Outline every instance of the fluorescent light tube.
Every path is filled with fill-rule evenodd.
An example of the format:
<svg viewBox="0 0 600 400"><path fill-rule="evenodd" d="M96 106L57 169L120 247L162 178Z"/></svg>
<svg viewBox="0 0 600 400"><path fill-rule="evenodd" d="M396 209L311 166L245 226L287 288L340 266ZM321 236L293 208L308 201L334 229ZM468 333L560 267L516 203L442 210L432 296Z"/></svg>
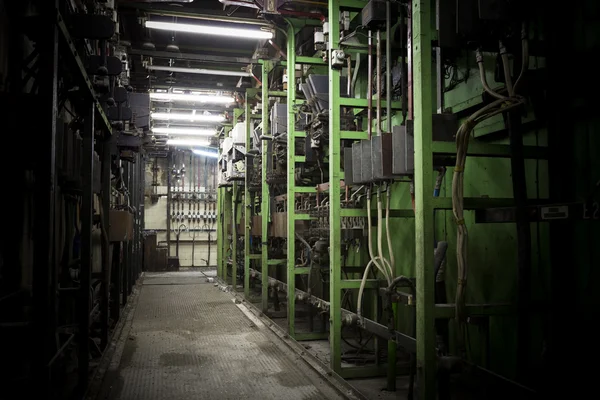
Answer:
<svg viewBox="0 0 600 400"><path fill-rule="evenodd" d="M235 102L234 97L226 96L200 95L192 94L159 93L152 92L149 95L151 100L174 101L185 101L205 103L224 104L230 104Z"/></svg>
<svg viewBox="0 0 600 400"><path fill-rule="evenodd" d="M166 144L172 146L198 146L200 147L209 145L209 142L203 140L191 139L171 139L167 140Z"/></svg>
<svg viewBox="0 0 600 400"><path fill-rule="evenodd" d="M241 71L217 70L213 69L189 68L181 67L166 66L152 65L148 65L147 68L149 70L161 71L174 72L187 73L198 74L215 75L241 77L249 77L253 76L249 72Z"/></svg>
<svg viewBox="0 0 600 400"><path fill-rule="evenodd" d="M155 113L151 113L151 118L155 120L174 120L187 121L210 122L222 122L225 118L221 115L197 114L170 113Z"/></svg>
<svg viewBox="0 0 600 400"><path fill-rule="evenodd" d="M233 37L241 39L273 39L273 33L266 31L254 29L248 29L228 27L221 27L205 25L188 24L153 21L146 21L145 24L146 28L180 32L221 36Z"/></svg>
<svg viewBox="0 0 600 400"><path fill-rule="evenodd" d="M152 132L156 134L179 135L209 136L215 135L217 131L208 129L187 128L167 127L158 127L156 128L152 128Z"/></svg>
<svg viewBox="0 0 600 400"><path fill-rule="evenodd" d="M203 150L197 149L192 149L192 152L197 155L200 155L213 158L218 158L218 153L216 152Z"/></svg>

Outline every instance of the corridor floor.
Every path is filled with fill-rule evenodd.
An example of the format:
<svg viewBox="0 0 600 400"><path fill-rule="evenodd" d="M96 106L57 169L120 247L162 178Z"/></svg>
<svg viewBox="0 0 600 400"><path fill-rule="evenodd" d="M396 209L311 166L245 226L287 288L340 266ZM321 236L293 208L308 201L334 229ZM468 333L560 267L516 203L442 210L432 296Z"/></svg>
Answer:
<svg viewBox="0 0 600 400"><path fill-rule="evenodd" d="M343 398L281 343L264 325L258 326L248 319L233 301L231 295L220 291L197 272L145 274L130 332L124 347L118 369L106 375L100 399L123 400L255 399L315 400Z"/></svg>

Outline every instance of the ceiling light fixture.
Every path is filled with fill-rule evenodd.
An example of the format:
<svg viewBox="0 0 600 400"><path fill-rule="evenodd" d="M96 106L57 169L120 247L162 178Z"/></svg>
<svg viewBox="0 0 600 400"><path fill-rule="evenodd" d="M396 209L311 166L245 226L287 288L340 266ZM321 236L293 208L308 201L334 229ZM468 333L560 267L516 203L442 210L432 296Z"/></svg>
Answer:
<svg viewBox="0 0 600 400"><path fill-rule="evenodd" d="M218 152L209 151L205 150L197 149L192 149L192 151L194 154L213 158L218 158Z"/></svg>
<svg viewBox="0 0 600 400"><path fill-rule="evenodd" d="M165 127L159 127L155 128L152 128L152 132L156 134L179 135L202 136L209 136L217 134L215 130L207 129L188 128Z"/></svg>
<svg viewBox="0 0 600 400"><path fill-rule="evenodd" d="M191 139L171 139L167 140L166 144L172 146L192 146L199 147L208 146L209 142L203 140Z"/></svg>
<svg viewBox="0 0 600 400"><path fill-rule="evenodd" d="M205 103L224 104L230 104L235 102L234 98L230 96L201 95L192 94L188 94L180 93L182 94L170 93L161 93L151 92L149 95L151 100L174 101L185 101Z"/></svg>
<svg viewBox="0 0 600 400"><path fill-rule="evenodd" d="M227 27L223 27L204 25L174 23L154 21L145 21L145 28L189 33L213 35L220 36L233 37L241 39L273 39L273 33L269 31L250 29L246 29Z"/></svg>
<svg viewBox="0 0 600 400"><path fill-rule="evenodd" d="M190 68L178 67L170 66L148 65L147 68L149 70L161 71L174 72L185 73L198 74L213 75L241 77L249 77L253 75L248 72L243 71L217 70L212 69Z"/></svg>
<svg viewBox="0 0 600 400"><path fill-rule="evenodd" d="M168 113L151 113L151 118L155 120L174 120L187 121L210 122L221 122L226 119L221 115L199 114Z"/></svg>

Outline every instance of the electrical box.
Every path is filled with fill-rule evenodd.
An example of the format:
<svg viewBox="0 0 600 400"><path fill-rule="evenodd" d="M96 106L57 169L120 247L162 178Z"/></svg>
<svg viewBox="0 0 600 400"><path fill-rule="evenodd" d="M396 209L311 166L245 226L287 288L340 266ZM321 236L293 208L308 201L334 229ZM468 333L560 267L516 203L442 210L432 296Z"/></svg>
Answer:
<svg viewBox="0 0 600 400"><path fill-rule="evenodd" d="M362 147L361 142L354 142L352 145L352 174L353 182L359 184L366 183L362 178Z"/></svg>
<svg viewBox="0 0 600 400"><path fill-rule="evenodd" d="M412 175L414 172L414 138L412 130L412 123L410 126L410 133L409 130L408 125L400 126L394 126L392 129L392 149L393 155L392 170L393 174L402 176L403 175Z"/></svg>
<svg viewBox="0 0 600 400"><path fill-rule="evenodd" d="M393 164L392 149L392 135L388 133L384 133L380 136L375 136L370 139L371 149L372 174L373 180L386 180L393 179L392 162Z"/></svg>
<svg viewBox="0 0 600 400"><path fill-rule="evenodd" d="M222 154L227 154L232 150L233 146L233 139L230 137L225 137L222 144Z"/></svg>
<svg viewBox="0 0 600 400"><path fill-rule="evenodd" d="M370 29L379 28L386 25L386 2L382 0L370 0L367 4L362 10L361 16L362 18L362 25L367 27Z"/></svg>
<svg viewBox="0 0 600 400"><path fill-rule="evenodd" d="M287 132L287 120L288 116L287 111L287 104L283 103L275 103L271 110L270 118L271 134L274 137Z"/></svg>
<svg viewBox="0 0 600 400"><path fill-rule="evenodd" d="M350 186L354 185L353 168L352 147L344 147L344 179L345 185Z"/></svg>
<svg viewBox="0 0 600 400"><path fill-rule="evenodd" d="M334 49L331 53L331 67L334 68L339 69L343 68L346 64L346 55L344 51L342 50L338 50Z"/></svg>
<svg viewBox="0 0 600 400"><path fill-rule="evenodd" d="M112 242L128 241L132 239L133 235L133 229L134 221L133 214L128 211L124 210L109 210L109 240Z"/></svg>
<svg viewBox="0 0 600 400"><path fill-rule="evenodd" d="M245 122L241 122L236 124L232 130L231 129L230 135L233 141L233 144L245 145L246 139L246 124Z"/></svg>
<svg viewBox="0 0 600 400"><path fill-rule="evenodd" d="M136 128L150 127L150 99L148 93L137 93L133 92L128 94L129 106L131 110L132 116L132 122Z"/></svg>
<svg viewBox="0 0 600 400"><path fill-rule="evenodd" d="M227 167L226 178L228 181L237 180L243 180L245 176L245 161L236 161L232 160L228 162Z"/></svg>
<svg viewBox="0 0 600 400"><path fill-rule="evenodd" d="M392 132L392 173L395 175L412 175L414 172L414 124L412 120L407 120L406 126L394 126ZM433 141L439 141L454 142L458 127L458 121L456 116L452 114L433 114L432 119L432 137Z"/></svg>
<svg viewBox="0 0 600 400"><path fill-rule="evenodd" d="M373 169L372 160L371 141L367 140L363 140L360 142L361 154L361 179L364 183L368 183L373 181Z"/></svg>

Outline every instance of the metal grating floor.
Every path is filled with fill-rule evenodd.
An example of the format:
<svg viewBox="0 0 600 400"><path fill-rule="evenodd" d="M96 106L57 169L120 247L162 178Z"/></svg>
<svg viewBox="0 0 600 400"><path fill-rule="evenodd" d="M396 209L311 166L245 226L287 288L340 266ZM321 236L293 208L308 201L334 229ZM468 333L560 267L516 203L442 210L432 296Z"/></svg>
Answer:
<svg viewBox="0 0 600 400"><path fill-rule="evenodd" d="M283 349L274 342L276 338L264 327L260 328L250 321L233 302L231 296L216 289L212 284L200 283L199 277L191 274L181 274L167 273L163 278L154 273L151 279L145 278L129 336L124 348L118 371L107 375L101 397L109 400L250 399L275 399L296 400L342 398L290 351Z"/></svg>

